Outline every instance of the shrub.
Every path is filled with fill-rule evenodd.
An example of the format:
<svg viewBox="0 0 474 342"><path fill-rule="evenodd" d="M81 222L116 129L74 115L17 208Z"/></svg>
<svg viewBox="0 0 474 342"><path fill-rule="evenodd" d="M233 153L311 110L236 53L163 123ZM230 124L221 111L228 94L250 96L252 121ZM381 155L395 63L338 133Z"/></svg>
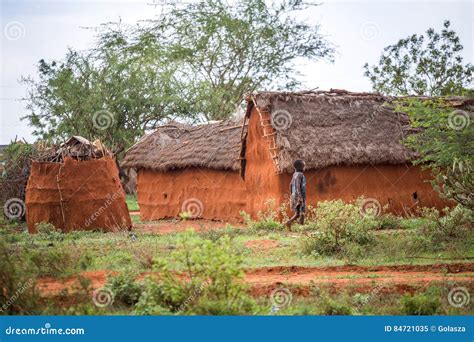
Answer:
<svg viewBox="0 0 474 342"><path fill-rule="evenodd" d="M52 234L57 231L56 230L55 226L52 224L44 222L40 222L35 225L36 231L39 234L44 235L48 235Z"/></svg>
<svg viewBox="0 0 474 342"><path fill-rule="evenodd" d="M35 228L38 235L38 237L42 238L49 241L61 241L65 240L66 236L65 235L61 230L57 230L53 224L44 222L40 222L35 225Z"/></svg>
<svg viewBox="0 0 474 342"><path fill-rule="evenodd" d="M107 286L114 294L114 298L115 302L119 302L127 306L131 306L135 305L138 301L142 293L143 286L135 281L136 275L130 272L128 273L123 273L110 279L107 284Z"/></svg>
<svg viewBox="0 0 474 342"><path fill-rule="evenodd" d="M39 296L35 288L35 279L30 275L34 273L29 264L17 257L9 247L3 237L0 237L0 301L0 314L9 315L16 315L27 314L32 315L41 313L41 307L39 303Z"/></svg>
<svg viewBox="0 0 474 342"><path fill-rule="evenodd" d="M169 309L165 308L158 304L156 304L160 302L160 298L155 297L157 293L151 289L149 287L147 291L143 292L139 300L134 309L133 313L137 315L168 315L172 313Z"/></svg>
<svg viewBox="0 0 474 342"><path fill-rule="evenodd" d="M278 221L278 213L275 209L276 205L275 199L270 199L265 202L266 211L259 211L257 214L257 221L252 220L250 216L246 213L242 211L240 213L243 218L244 222L250 229L255 230L271 230L269 231L279 230L283 229L283 225Z"/></svg>
<svg viewBox="0 0 474 342"><path fill-rule="evenodd" d="M35 266L36 271L35 273L39 276L44 276L59 277L69 275L77 265L74 261L73 257L67 248L60 244L46 247L41 247L31 250L26 254L27 260Z"/></svg>
<svg viewBox="0 0 474 342"><path fill-rule="evenodd" d="M328 315L350 315L352 314L352 310L350 306L348 304L334 299L329 298L324 301L322 306L323 314Z"/></svg>
<svg viewBox="0 0 474 342"><path fill-rule="evenodd" d="M303 240L303 251L307 254L330 255L340 253L344 253L344 249L347 244L352 243L360 245L367 245L373 242L374 238L371 232L377 225L375 218L369 215L361 215L359 207L353 204L346 204L341 200L319 202L316 211L316 226L318 231Z"/></svg>
<svg viewBox="0 0 474 342"><path fill-rule="evenodd" d="M422 226L422 232L433 240L440 241L445 241L450 239L463 237L467 233L471 231L472 224L474 221L474 211L466 208L460 205L458 205L452 209L448 208L443 209L444 216L440 215L439 211L433 208L424 210L423 213L424 217L428 219L428 223Z"/></svg>
<svg viewBox="0 0 474 342"><path fill-rule="evenodd" d="M401 310L403 314L410 315L433 315L437 313L441 305L441 303L437 296L428 293L424 294L419 294L411 296L406 294L401 300L402 308Z"/></svg>
<svg viewBox="0 0 474 342"><path fill-rule="evenodd" d="M401 227L400 222L400 218L392 214L384 214L377 217L376 216L377 228L380 229L397 229Z"/></svg>
<svg viewBox="0 0 474 342"><path fill-rule="evenodd" d="M205 297L199 301L199 305L193 306L189 312L196 315L239 315L253 313L257 310L257 308L253 300L249 297L241 297L237 303L233 303L229 304L226 299L213 299Z"/></svg>
<svg viewBox="0 0 474 342"><path fill-rule="evenodd" d="M178 235L176 249L171 253L170 258L179 272L170 268L170 263L163 259L156 259L154 266L156 273L149 277L145 283L145 289L137 304L136 313L147 314L164 309L174 313L204 314L229 314L250 313L254 305L253 301L248 295L243 283L242 260L240 256L235 253L229 237L223 237L214 242L200 238L196 233L189 231Z"/></svg>
<svg viewBox="0 0 474 342"><path fill-rule="evenodd" d="M346 292L338 294L336 298L332 297L330 293L324 290L319 289L316 295L319 299L320 314L327 315L350 315L353 313L351 308L353 305L353 303L348 296Z"/></svg>

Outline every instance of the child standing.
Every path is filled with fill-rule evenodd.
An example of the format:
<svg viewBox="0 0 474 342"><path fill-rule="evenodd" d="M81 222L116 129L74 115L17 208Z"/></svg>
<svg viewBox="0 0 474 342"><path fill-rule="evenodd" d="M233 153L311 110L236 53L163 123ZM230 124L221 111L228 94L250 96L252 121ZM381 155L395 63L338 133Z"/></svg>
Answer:
<svg viewBox="0 0 474 342"><path fill-rule="evenodd" d="M299 218L299 223L304 225L304 219L306 196L306 179L303 173L305 168L305 162L299 159L295 160L293 165L295 171L292 178L290 185L291 203L291 209L296 213L288 221L285 226L291 231L291 226L294 221Z"/></svg>

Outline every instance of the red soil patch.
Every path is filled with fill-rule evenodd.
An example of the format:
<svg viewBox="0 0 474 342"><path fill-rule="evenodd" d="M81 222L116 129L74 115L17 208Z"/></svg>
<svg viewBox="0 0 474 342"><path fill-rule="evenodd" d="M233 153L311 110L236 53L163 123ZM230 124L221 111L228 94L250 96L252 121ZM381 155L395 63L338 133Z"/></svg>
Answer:
<svg viewBox="0 0 474 342"><path fill-rule="evenodd" d="M274 288L284 285L292 287L292 294L306 296L310 294L310 288L311 284L329 286L335 291L348 288L360 292L370 292L376 287L381 291L395 291L399 293L412 292L417 288L428 286L433 283L443 283L450 281L460 284L465 284L469 287L473 287L474 263L458 263L456 264L405 265L367 267L363 266L302 267L291 266L287 267L268 267L249 270L245 271L245 282L251 286L251 293L256 296L269 294ZM60 280L49 278L43 278L38 280L38 288L43 295L48 296L58 295L64 288L73 292L77 281L77 277L71 277L64 280ZM96 289L104 286L108 278L115 273L107 271L84 272L82 276L90 280L92 289Z"/></svg>
<svg viewBox="0 0 474 342"><path fill-rule="evenodd" d="M49 277L45 278L41 278L38 280L37 287L40 292L41 293L47 296L52 296L60 294L63 290L67 289L69 291L74 292L78 285L78 276L72 276L62 280L54 278ZM116 272L108 271L92 271L81 273L81 276L91 281L91 288L94 290L102 287L107 282L107 278L112 276L116 274Z"/></svg>
<svg viewBox="0 0 474 342"><path fill-rule="evenodd" d="M335 288L342 288L353 287L364 292L376 287L394 288L404 292L405 287L422 286L436 282L452 281L458 283L472 283L474 273L473 264L455 264L449 265L435 264L433 265L406 265L367 267L355 266L342 266L315 268L291 267L261 268L246 272L245 281L253 287L253 294L266 293L283 284L288 285L297 285L302 286L302 292L308 292L308 285L328 285Z"/></svg>
<svg viewBox="0 0 474 342"><path fill-rule="evenodd" d="M267 251L278 247L279 245L278 241L265 239L261 239L263 240L252 240L245 243L245 247L258 251Z"/></svg>

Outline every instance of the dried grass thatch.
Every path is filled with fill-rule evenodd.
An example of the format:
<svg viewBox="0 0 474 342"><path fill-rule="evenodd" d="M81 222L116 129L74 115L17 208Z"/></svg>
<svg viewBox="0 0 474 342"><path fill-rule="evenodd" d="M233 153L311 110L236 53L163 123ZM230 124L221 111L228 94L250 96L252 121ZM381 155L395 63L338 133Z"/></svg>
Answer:
<svg viewBox="0 0 474 342"><path fill-rule="evenodd" d="M248 97L247 118L251 114L255 104L260 111L271 113L272 125L276 132L276 139L280 169L284 172L292 172L292 162L296 159L304 159L308 169L316 169L332 165L381 164L400 164L408 162L415 156L414 152L407 149L400 141L415 131L410 125L407 114L393 111L385 105L394 99L375 93L355 93L342 90L291 93L285 92L262 92ZM457 98L453 106L463 105L461 99Z"/></svg>
<svg viewBox="0 0 474 342"><path fill-rule="evenodd" d="M42 154L35 158L35 161L44 162L63 162L65 157L69 157L81 161L93 159L99 159L107 156L111 156L111 154L102 143L98 139L92 142L80 136L73 136L58 147L56 146L52 146L44 151Z"/></svg>
<svg viewBox="0 0 474 342"><path fill-rule="evenodd" d="M147 169L161 171L191 167L201 167L215 169L239 170L239 155L241 144L241 124L231 120L194 126L172 123L160 127L154 132L145 136L127 151L126 155L121 165L137 169Z"/></svg>

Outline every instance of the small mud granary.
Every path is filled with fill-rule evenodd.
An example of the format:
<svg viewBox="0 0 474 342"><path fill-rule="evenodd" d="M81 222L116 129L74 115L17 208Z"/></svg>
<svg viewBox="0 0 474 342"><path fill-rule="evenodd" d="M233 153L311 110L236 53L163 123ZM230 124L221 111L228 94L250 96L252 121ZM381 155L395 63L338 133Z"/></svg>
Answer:
<svg viewBox="0 0 474 342"><path fill-rule="evenodd" d="M82 137L76 136L70 139L55 151L33 161L26 189L26 215L29 232L35 232L38 223L48 223L65 232L77 230L88 230L103 229L109 231L128 229L132 226L125 200L125 195L119 177L118 169L114 158L99 141L92 143Z"/></svg>

